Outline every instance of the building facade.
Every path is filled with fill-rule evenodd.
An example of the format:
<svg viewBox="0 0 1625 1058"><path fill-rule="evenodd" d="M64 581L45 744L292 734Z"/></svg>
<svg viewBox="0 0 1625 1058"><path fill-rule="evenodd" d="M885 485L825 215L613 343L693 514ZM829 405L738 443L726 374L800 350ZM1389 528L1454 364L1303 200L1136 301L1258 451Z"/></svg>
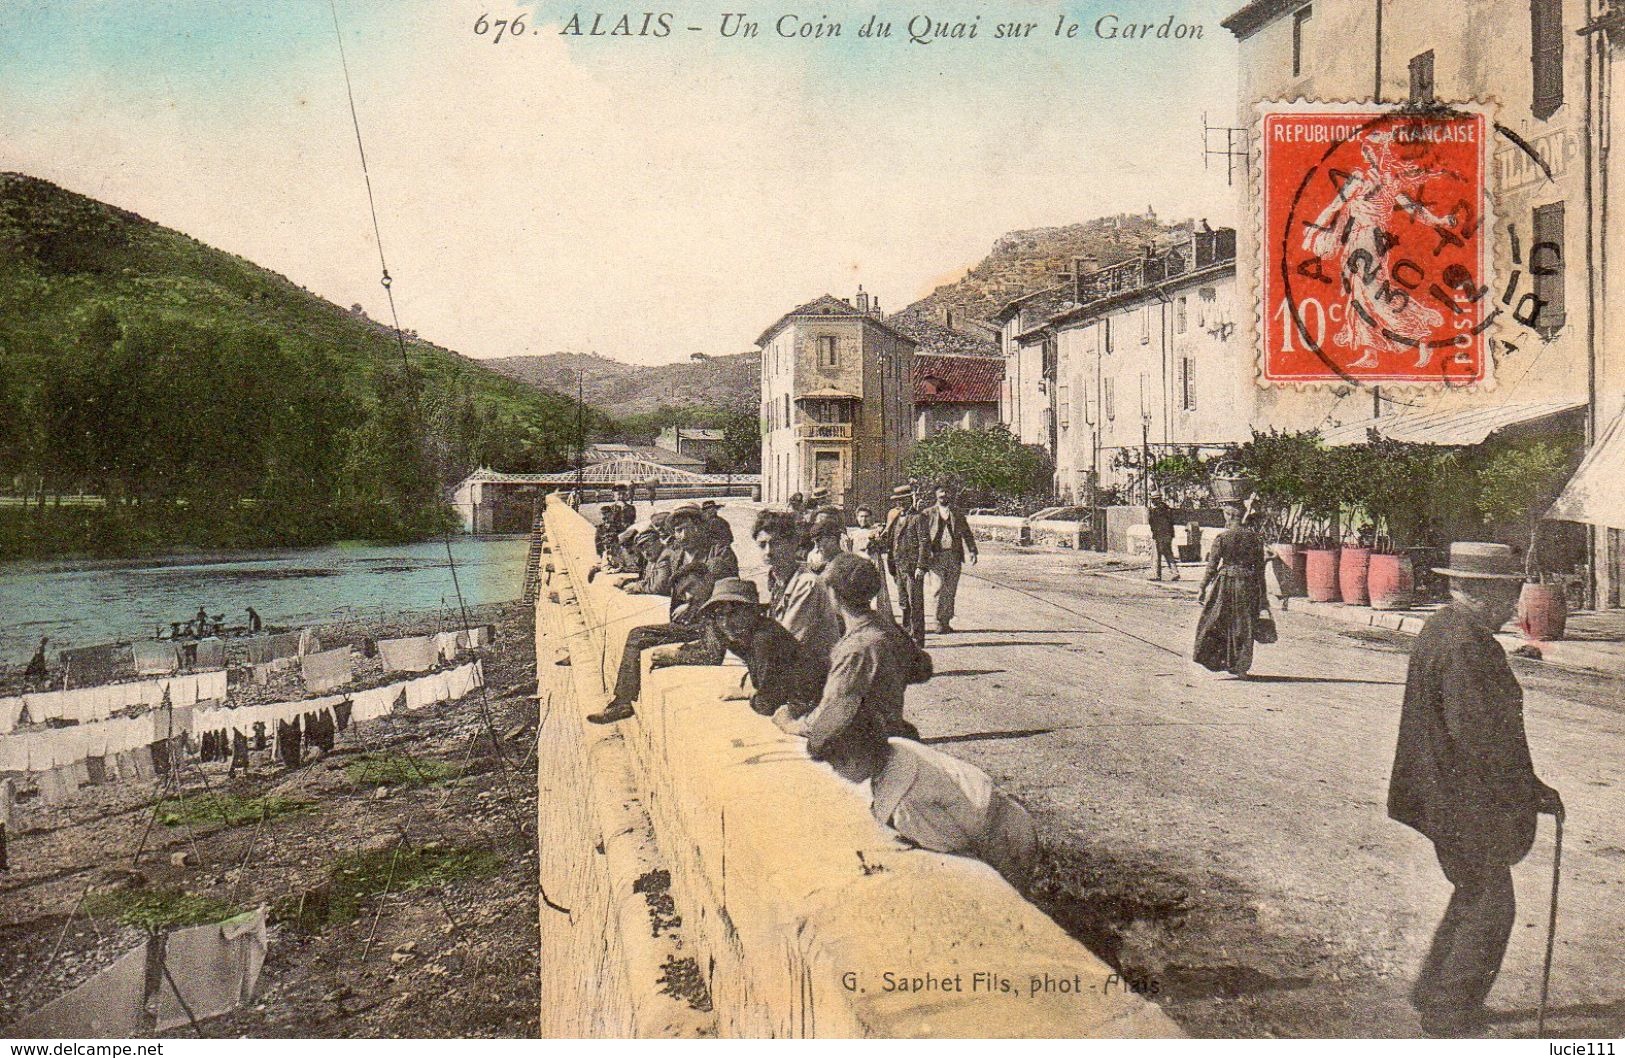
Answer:
<svg viewBox="0 0 1625 1058"><path fill-rule="evenodd" d="M1004 363L1000 357L918 353L914 356L912 374L915 415L914 438L919 441L951 429L984 430L1000 424L1000 394L1003 381Z"/></svg>
<svg viewBox="0 0 1625 1058"><path fill-rule="evenodd" d="M999 329L998 346L1005 365L1000 394L999 418L1022 443L1039 446L1054 456L1057 442L1056 374L1058 363L1054 335L1045 325L1058 313L1077 304L1074 276L1066 275L1058 285L1035 291L1006 303L990 321ZM1079 270L1092 270L1093 262L1081 261Z"/></svg>
<svg viewBox="0 0 1625 1058"><path fill-rule="evenodd" d="M707 463L712 459L714 452L724 441L724 432L719 429L669 426L661 430L654 442L655 447Z"/></svg>
<svg viewBox="0 0 1625 1058"><path fill-rule="evenodd" d="M1606 325L1597 233L1606 229L1598 204L1599 85L1609 63L1596 26L1588 25L1590 0L1408 0L1404 3L1360 0L1252 0L1224 21L1240 43L1239 126L1255 130L1260 101L1292 99L1438 103L1494 101L1495 141L1489 145L1491 193L1495 214L1491 243L1499 268L1490 293L1501 312L1493 337L1495 384L1470 390L1410 389L1395 394L1378 385L1316 390L1259 390L1254 399L1257 421L1285 429L1318 429L1334 439L1363 440L1372 433L1403 439L1421 429L1433 443L1475 445L1501 429L1544 430L1584 421L1595 438L1609 403L1598 385L1607 355L1600 338ZM1252 223L1243 225L1239 247L1244 305L1254 306L1261 253ZM1254 142L1249 179L1241 181L1240 217L1256 217L1258 146ZM1607 567L1620 565L1625 553L1608 554L1605 532L1591 563L1607 599ZM1241 317L1248 348L1256 349L1255 317L1249 311Z"/></svg>
<svg viewBox="0 0 1625 1058"><path fill-rule="evenodd" d="M1237 336L1235 234L1231 229L1198 230L1177 244L1145 248L1138 257L1077 277L1076 307L1052 317L1043 327L1055 349L1056 492L1069 501L1082 501L1092 485L1117 488L1131 494L1145 481L1139 469L1173 450L1210 447L1248 439L1251 427L1250 388L1243 388L1235 363L1248 357Z"/></svg>
<svg viewBox="0 0 1625 1058"><path fill-rule="evenodd" d="M809 494L817 487L829 488L832 502L849 510L863 504L881 510L893 484L906 480L905 466L913 432L912 378L915 341L887 324L869 297L860 291L855 303L827 295L787 313L766 330L756 342L762 351L762 499L771 504L784 504L794 493Z"/></svg>

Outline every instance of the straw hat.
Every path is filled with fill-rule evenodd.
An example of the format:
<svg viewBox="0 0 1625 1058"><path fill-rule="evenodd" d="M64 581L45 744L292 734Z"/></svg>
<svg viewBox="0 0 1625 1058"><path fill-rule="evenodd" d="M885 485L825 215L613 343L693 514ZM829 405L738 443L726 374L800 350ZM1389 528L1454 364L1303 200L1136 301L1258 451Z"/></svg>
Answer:
<svg viewBox="0 0 1625 1058"><path fill-rule="evenodd" d="M1450 545L1448 567L1433 568L1433 572L1454 578L1488 580L1524 580L1525 576L1509 545L1483 542L1455 542Z"/></svg>
<svg viewBox="0 0 1625 1058"><path fill-rule="evenodd" d="M902 499L912 497L914 492L913 487L909 485L897 485L891 491L891 496L895 499Z"/></svg>

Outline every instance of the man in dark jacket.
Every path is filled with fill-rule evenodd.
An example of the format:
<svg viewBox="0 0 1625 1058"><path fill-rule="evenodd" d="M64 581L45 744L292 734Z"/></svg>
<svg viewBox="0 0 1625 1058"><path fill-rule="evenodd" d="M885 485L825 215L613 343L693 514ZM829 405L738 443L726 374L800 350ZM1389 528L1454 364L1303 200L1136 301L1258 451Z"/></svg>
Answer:
<svg viewBox="0 0 1625 1058"><path fill-rule="evenodd" d="M1174 551L1175 523L1174 513L1160 493L1153 497L1148 510L1148 523L1154 547L1154 571L1151 579L1161 581L1165 562L1171 573L1171 580L1178 581L1181 577L1177 558Z"/></svg>
<svg viewBox="0 0 1625 1058"><path fill-rule="evenodd" d="M929 570L936 578L936 629L939 634L951 633L958 587L963 565L977 563L978 549L964 513L951 502L950 489L940 485L935 491L936 503L924 512L924 533L929 556Z"/></svg>
<svg viewBox="0 0 1625 1058"><path fill-rule="evenodd" d="M633 488L630 482L622 482L615 485L613 489L614 502L612 506L611 519L619 533L637 523L637 510L632 498Z"/></svg>
<svg viewBox="0 0 1625 1058"><path fill-rule="evenodd" d="M893 490L894 508L889 514L884 534L886 551L893 578L897 586L903 629L917 645L923 645L925 636L924 580L930 557L927 539L923 530L924 514L915 503L915 492L912 486L898 486Z"/></svg>
<svg viewBox="0 0 1625 1058"><path fill-rule="evenodd" d="M714 499L706 499L700 505L704 520L704 525L714 541L731 547L735 540L731 526L720 514L721 505Z"/></svg>
<svg viewBox="0 0 1625 1058"><path fill-rule="evenodd" d="M1516 912L1511 867L1523 859L1533 843L1537 813L1562 814L1562 798L1535 776L1525 735L1521 689L1494 634L1512 616L1523 577L1508 547L1498 544L1458 543L1451 546L1450 567L1434 571L1450 577L1452 602L1428 619L1411 654L1389 795L1389 816L1428 836L1454 892L1425 959L1411 996L1427 1034L1452 1037L1473 1034L1485 1020L1484 1004L1504 957Z"/></svg>
<svg viewBox="0 0 1625 1058"><path fill-rule="evenodd" d="M819 700L828 668L825 659L808 659L793 635L766 612L755 584L737 577L719 581L700 612L712 623L722 644L745 662L754 691L750 700L753 711L770 717L782 706L789 706L790 716L803 716Z"/></svg>

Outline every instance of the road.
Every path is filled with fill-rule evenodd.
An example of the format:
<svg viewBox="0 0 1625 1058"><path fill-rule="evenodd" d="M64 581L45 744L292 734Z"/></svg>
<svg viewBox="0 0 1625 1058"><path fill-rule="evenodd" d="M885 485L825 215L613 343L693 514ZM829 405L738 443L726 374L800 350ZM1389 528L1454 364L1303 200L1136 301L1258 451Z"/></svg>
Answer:
<svg viewBox="0 0 1625 1058"><path fill-rule="evenodd" d="M1385 803L1410 639L1287 612L1278 615L1281 643L1259 649L1252 680L1215 676L1187 661L1198 608L1192 597L1123 573L1102 572L1098 556L1026 552L984 544L982 561L962 580L955 634L927 637L937 675L911 692L906 708L927 742L981 766L1028 805L1039 823L1046 851L1034 899L1098 954L1157 988L1156 998L1189 1033L1205 1036L1416 1036L1420 1027L1404 997L1450 892L1425 838L1386 818ZM1566 1037L1620 1036L1625 1030L1625 832L1619 753L1625 738L1625 682L1572 675L1519 661L1532 754L1542 778L1562 791L1568 806L1559 928L1547 1029ZM1533 1035L1550 891L1553 824L1543 816L1534 852L1514 870L1519 908L1512 943L1491 1003L1494 1036ZM748 539L748 508L729 509L744 575L759 575L762 558Z"/></svg>

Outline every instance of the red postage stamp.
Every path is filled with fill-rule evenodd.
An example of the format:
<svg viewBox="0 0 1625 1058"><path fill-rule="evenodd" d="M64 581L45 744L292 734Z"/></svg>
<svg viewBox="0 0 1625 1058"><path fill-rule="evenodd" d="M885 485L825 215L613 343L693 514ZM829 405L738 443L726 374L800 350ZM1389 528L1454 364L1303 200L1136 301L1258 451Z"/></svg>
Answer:
<svg viewBox="0 0 1625 1058"><path fill-rule="evenodd" d="M1491 365L1489 330L1498 312L1491 291L1486 152L1489 123L1482 111L1455 109L1404 110L1305 103L1265 112L1261 126L1262 230L1261 381L1272 384L1407 383L1463 386L1487 382Z"/></svg>

